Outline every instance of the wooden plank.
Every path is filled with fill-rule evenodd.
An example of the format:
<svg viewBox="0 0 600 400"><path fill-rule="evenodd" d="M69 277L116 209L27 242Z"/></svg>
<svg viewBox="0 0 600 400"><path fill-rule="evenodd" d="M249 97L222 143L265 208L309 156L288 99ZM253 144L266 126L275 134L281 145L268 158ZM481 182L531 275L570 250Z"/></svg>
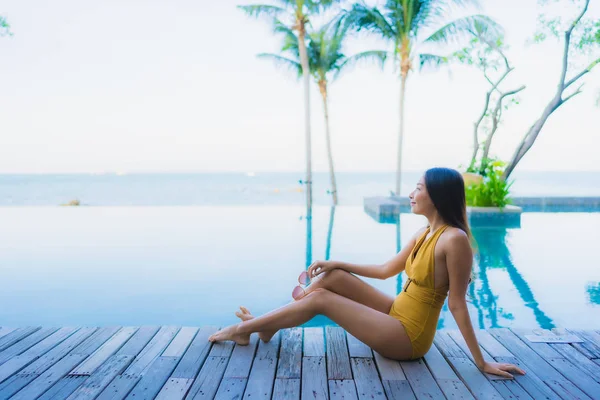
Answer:
<svg viewBox="0 0 600 400"><path fill-rule="evenodd" d="M143 349L156 334L159 330L159 326L141 326L135 333L118 351L116 354L119 355L130 355L134 356L140 353Z"/></svg>
<svg viewBox="0 0 600 400"><path fill-rule="evenodd" d="M408 381L394 380L383 380L382 382L387 398L391 400L411 400L416 398Z"/></svg>
<svg viewBox="0 0 600 400"><path fill-rule="evenodd" d="M224 374L227 365L228 359L227 357L215 357L209 356L206 360L192 386L186 399L213 399L216 393L221 380Z"/></svg>
<svg viewBox="0 0 600 400"><path fill-rule="evenodd" d="M235 343L230 341L223 342L213 343L209 354L210 357L224 357L228 358L231 356Z"/></svg>
<svg viewBox="0 0 600 400"><path fill-rule="evenodd" d="M17 329L18 328L10 327L0 327L0 338L4 337L5 336L9 333Z"/></svg>
<svg viewBox="0 0 600 400"><path fill-rule="evenodd" d="M71 376L67 375L68 372L94 352L111 337L119 331L120 327L116 326L112 326L99 329L78 345L64 358L47 372L53 374L47 383L41 383L46 387L50 385L49 389L40 398L52 398L64 400L67 397L82 383L89 377L85 375L75 375Z"/></svg>
<svg viewBox="0 0 600 400"><path fill-rule="evenodd" d="M563 335L566 332L572 333L584 339L584 343L573 343L572 345L579 351L583 354L590 359L600 359L600 334L590 330L562 329L556 328L552 331Z"/></svg>
<svg viewBox="0 0 600 400"><path fill-rule="evenodd" d="M529 334L523 336L531 342L536 343L579 343L584 342L584 340L574 335L533 335Z"/></svg>
<svg viewBox="0 0 600 400"><path fill-rule="evenodd" d="M593 399L600 399L600 385L586 369L580 368L580 364L573 364L570 360L566 359L557 351L555 346L552 346L546 343L528 342L525 336L540 334L541 335L547 335L550 331L519 329L514 329L513 332L524 341L524 342L571 382Z"/></svg>
<svg viewBox="0 0 600 400"><path fill-rule="evenodd" d="M407 381L406 377L398 361L392 360L382 356L377 352L373 351L375 357L374 358L378 368L381 375L381 380L396 380Z"/></svg>
<svg viewBox="0 0 600 400"><path fill-rule="evenodd" d="M497 380L493 380L495 381L490 381L492 385L501 395L505 399L514 399L512 398L527 400L537 400L530 396L527 391L514 380L503 380L505 381Z"/></svg>
<svg viewBox="0 0 600 400"><path fill-rule="evenodd" d="M249 375L250 370L258 342L258 337L255 333L250 336L250 343L246 346L236 345L232 353L226 370L223 378L242 378L247 379Z"/></svg>
<svg viewBox="0 0 600 400"><path fill-rule="evenodd" d="M125 371L124 373L129 375L138 376L143 375L155 359L161 354L178 332L178 327L168 326L162 326L159 331L142 350L132 363Z"/></svg>
<svg viewBox="0 0 600 400"><path fill-rule="evenodd" d="M316 328L304 328L304 340L303 355L306 357L325 357L325 342L323 332L323 328L318 327Z"/></svg>
<svg viewBox="0 0 600 400"><path fill-rule="evenodd" d="M171 400L180 399L184 399L187 393L193 384L194 378L176 378L170 377L157 396L155 400L167 399Z"/></svg>
<svg viewBox="0 0 600 400"><path fill-rule="evenodd" d="M7 361L11 358L22 353L28 349L32 347L40 341L44 339L51 334L55 332L58 328L51 327L49 328L43 328L34 332L26 337L15 343L9 347L2 351L0 351L0 365Z"/></svg>
<svg viewBox="0 0 600 400"><path fill-rule="evenodd" d="M424 358L426 364L441 390L447 398L474 399L469 390L460 378L456 374L442 354L434 344L425 355Z"/></svg>
<svg viewBox="0 0 600 400"><path fill-rule="evenodd" d="M160 389L159 393L156 396L157 399L182 399L191 385L191 379L177 379L173 378L173 371L170 372L171 379L167 378ZM190 329L182 328L177 336L163 354L169 354L179 362L190 346L192 341L196 336L198 329L194 328ZM211 344L207 340L207 338L200 338L206 340L206 344ZM206 355L208 352L208 348L206 348Z"/></svg>
<svg viewBox="0 0 600 400"><path fill-rule="evenodd" d="M406 377L398 361L392 360L384 357L373 350L374 359L380 374L385 393L389 399L411 399L415 398L414 394Z"/></svg>
<svg viewBox="0 0 600 400"><path fill-rule="evenodd" d="M111 326L109 327L104 327L97 330L94 334L89 337L75 348L73 350L71 354L81 354L87 357L95 351L107 340L119 331L120 327L116 326Z"/></svg>
<svg viewBox="0 0 600 400"><path fill-rule="evenodd" d="M82 383L66 400L76 400L93 399L97 397L111 381L129 365L133 359L133 356L119 355L113 355L87 378Z"/></svg>
<svg viewBox="0 0 600 400"><path fill-rule="evenodd" d="M122 374L116 376L100 394L95 400L121 400L125 398L128 394L137 384L142 378L141 376L137 376Z"/></svg>
<svg viewBox="0 0 600 400"><path fill-rule="evenodd" d="M64 341L22 370L17 374L11 377L15 381L5 387L0 387L0 398L7 398L19 391L13 398L25 400L37 397L47 390L59 380L63 377L86 357L85 355L79 355L67 354L73 349L90 336L97 328L82 328L69 337Z"/></svg>
<svg viewBox="0 0 600 400"><path fill-rule="evenodd" d="M0 338L0 352L8 348L22 339L26 337L40 329L41 327L29 327L19 328L15 330Z"/></svg>
<svg viewBox="0 0 600 400"><path fill-rule="evenodd" d="M438 330L434 338L434 343L440 352L446 357L462 358L466 356L464 353L452 338L448 334L448 330Z"/></svg>
<svg viewBox="0 0 600 400"><path fill-rule="evenodd" d="M41 396L37 400L64 400L78 388L88 377L80 375L74 376L68 376L60 380Z"/></svg>
<svg viewBox="0 0 600 400"><path fill-rule="evenodd" d="M423 359L417 359L417 360L401 362L400 363L416 397L418 398L441 399L445 398L444 394L438 386L433 376L427 367Z"/></svg>
<svg viewBox="0 0 600 400"><path fill-rule="evenodd" d="M575 347L571 344L558 343L556 344L551 344L552 348L562 355L564 358L568 360L579 368L585 371L589 374L591 378L600 383L600 366L599 366L583 354Z"/></svg>
<svg viewBox="0 0 600 400"><path fill-rule="evenodd" d="M540 379L562 398L577 398L588 399L589 397L552 367L552 366L517 336L511 331L505 328L492 328L487 331L514 354L525 368L528 377L534 375Z"/></svg>
<svg viewBox="0 0 600 400"><path fill-rule="evenodd" d="M157 399L163 398L174 399L183 399L192 386L194 379L203 365L208 355L211 345L207 338L219 329L215 327L201 327L197 334L168 380L157 396Z"/></svg>
<svg viewBox="0 0 600 400"><path fill-rule="evenodd" d="M300 392L301 380L294 378L276 378L273 390L272 400L300 400Z"/></svg>
<svg viewBox="0 0 600 400"><path fill-rule="evenodd" d="M235 345L225 372L216 394L215 399L230 399L241 398L244 392L248 379L250 373L250 369L252 364L258 343L258 338L257 334L251 334L249 345L245 346Z"/></svg>
<svg viewBox="0 0 600 400"><path fill-rule="evenodd" d="M470 357L470 353L465 353L459 344L463 341L456 342L451 336L451 332L446 331L437 333L434 340L435 344L443 343L443 346L437 346L461 379L467 386L476 398L493 399L502 399L503 397L498 391L490 382L486 376L479 370ZM481 349L484 357L491 358L485 351L485 349ZM452 353L452 356L447 355Z"/></svg>
<svg viewBox="0 0 600 400"><path fill-rule="evenodd" d="M247 382L247 378L223 378L215 396L215 400L229 400L238 399L242 398Z"/></svg>
<svg viewBox="0 0 600 400"><path fill-rule="evenodd" d="M277 358L281 341L281 335L278 333L267 343L260 341L248 380L244 395L244 399L253 399L258 398L267 399L271 399L274 382L277 363Z"/></svg>
<svg viewBox="0 0 600 400"><path fill-rule="evenodd" d="M102 345L82 363L69 373L69 375L90 375L107 360L116 353L118 349L122 347L124 343L128 341L138 328L134 327L124 327Z"/></svg>
<svg viewBox="0 0 600 400"><path fill-rule="evenodd" d="M488 379L493 388L504 398L517 398L526 400L533 399L524 388L519 385L515 380L504 378L500 376L483 373L482 375ZM498 342L492 337L486 337L479 332L478 344L480 345L482 354L485 360L491 361L495 361L494 356L486 351L481 342L483 341L497 354L514 359L507 349ZM448 334L459 346L472 363L475 364L474 359L461 333L457 330L449 330Z"/></svg>
<svg viewBox="0 0 600 400"><path fill-rule="evenodd" d="M327 358L327 371L328 379L339 380L352 380L352 375L348 350L344 328L338 327L326 327Z"/></svg>
<svg viewBox="0 0 600 400"><path fill-rule="evenodd" d="M333 400L344 400L349 399L351 400L358 399L358 397L354 380L332 380L328 380L330 397Z"/></svg>
<svg viewBox="0 0 600 400"><path fill-rule="evenodd" d="M178 363L180 357L164 356L160 356L154 361L149 369L141 378L126 398L130 400L150 399L154 399L161 390ZM104 392L111 393L108 387Z"/></svg>
<svg viewBox="0 0 600 400"><path fill-rule="evenodd" d="M457 372L460 377L464 381L476 398L487 399L497 399L499 400L503 398L495 388L469 359L464 357L459 358L455 357L447 357L449 362Z"/></svg>
<svg viewBox="0 0 600 400"><path fill-rule="evenodd" d="M180 378L191 379L195 378L206 359L208 355L211 345L207 338L219 329L215 327L201 327L197 334L173 373L171 378Z"/></svg>
<svg viewBox="0 0 600 400"><path fill-rule="evenodd" d="M329 397L325 357L305 356L302 360L301 394L301 399L329 399ZM305 336L306 334L306 329L310 329L305 327Z"/></svg>
<svg viewBox="0 0 600 400"><path fill-rule="evenodd" d="M279 356L279 361L276 374L276 378L291 379L300 379L301 375L302 353L302 328L293 328L291 329L285 329L281 331L281 348ZM281 383L281 389L285 391L292 387L293 389L293 383L290 387L286 383Z"/></svg>
<svg viewBox="0 0 600 400"><path fill-rule="evenodd" d="M78 329L69 327L67 328L62 328L55 332L21 354L12 358L0 366L0 383L19 371L40 357L45 353L50 350L77 330Z"/></svg>
<svg viewBox="0 0 600 400"><path fill-rule="evenodd" d="M461 349L463 353L463 357L468 358L475 366L475 361L462 334L457 330L448 330L447 333ZM478 340L479 347L482 354L485 360L494 360L493 356L488 353L484 347L482 347ZM486 378L490 380L506 380L508 379L497 375L483 373ZM506 357L508 355L504 350L503 353Z"/></svg>
<svg viewBox="0 0 600 400"><path fill-rule="evenodd" d="M167 357L182 357L198 331L198 328L194 327L182 327L169 345L162 354L162 356Z"/></svg>
<svg viewBox="0 0 600 400"><path fill-rule="evenodd" d="M538 377L530 371L526 371L525 375L514 374L514 381L508 380L496 380L492 382L500 393L505 397L527 398L529 396L535 399L559 399L558 395L554 392ZM528 368L520 362L514 355L488 332L484 330L477 331L478 342L490 355L496 361L502 363L508 363L516 365L525 371ZM507 396L507 389L511 396Z"/></svg>
<svg viewBox="0 0 600 400"><path fill-rule="evenodd" d="M374 362L373 359L367 358L351 358L351 365L358 396L359 399L385 399L386 397L385 392Z"/></svg>
<svg viewBox="0 0 600 400"><path fill-rule="evenodd" d="M135 356L134 360L128 368L121 374L114 378L100 395L99 398L104 399L122 399L141 384L143 388L149 388L141 392L146 393L155 389L155 382L150 382L146 379L141 379L149 372L150 368L159 367L159 370L155 372L153 376L159 376L167 370L170 375L174 369L168 370L171 363L166 361L157 361L170 344L174 337L179 335L177 327L163 327L156 333L155 327L148 327L138 336L134 335L130 340L135 342L129 346L125 345L116 355L124 355ZM181 341L173 348L180 348L181 344L190 339L188 333L184 332L182 337L186 338L182 343ZM121 353L132 353L137 350L140 354L118 354ZM180 358L175 356L174 368ZM157 389L159 391L164 383L164 380ZM143 342L147 344L142 348ZM170 376L166 375L165 381Z"/></svg>
<svg viewBox="0 0 600 400"><path fill-rule="evenodd" d="M346 333L349 353L350 357L356 357L373 358L373 352L370 347L365 344L349 333L347 331Z"/></svg>
<svg viewBox="0 0 600 400"><path fill-rule="evenodd" d="M106 400L111 399L122 399L129 391L128 399L154 399L161 390L175 369L176 366L198 331L198 328L191 328L185 327L181 329L163 352L161 356L155 359L143 375L138 375L123 374L114 379L100 395L98 399ZM138 376L142 376L139 380L134 378Z"/></svg>

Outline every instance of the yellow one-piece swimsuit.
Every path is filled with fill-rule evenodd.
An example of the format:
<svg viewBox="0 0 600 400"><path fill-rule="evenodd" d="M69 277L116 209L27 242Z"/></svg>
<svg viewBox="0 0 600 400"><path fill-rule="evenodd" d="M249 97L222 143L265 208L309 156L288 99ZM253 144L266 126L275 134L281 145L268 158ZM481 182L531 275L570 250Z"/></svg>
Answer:
<svg viewBox="0 0 600 400"><path fill-rule="evenodd" d="M406 263L405 269L408 279L401 292L394 301L390 310L389 315L399 320L404 327L410 339L412 346L412 359L419 358L426 354L433 342L440 313L449 289L448 285L436 289L434 285L434 254L435 246L440 236L449 225L444 225L438 229L434 233L430 238L426 238L430 230L429 226L417 241Z"/></svg>

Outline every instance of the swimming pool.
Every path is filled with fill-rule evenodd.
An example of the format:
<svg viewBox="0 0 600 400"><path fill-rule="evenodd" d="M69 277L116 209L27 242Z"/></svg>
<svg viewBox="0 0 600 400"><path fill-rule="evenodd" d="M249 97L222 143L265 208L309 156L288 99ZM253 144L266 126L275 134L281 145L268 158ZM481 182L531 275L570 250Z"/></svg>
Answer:
<svg viewBox="0 0 600 400"><path fill-rule="evenodd" d="M234 311L243 304L257 315L289 302L298 275L311 260L329 258L361 263L381 263L394 255L399 242L404 244L425 221L421 216L402 214L399 225L378 223L365 214L361 207L344 206L333 209L324 206L314 207L308 236L305 209L299 206L201 207L20 207L0 208L0 326L44 325L49 326L78 325L222 325L236 322ZM481 256L474 268L478 278L470 288L470 311L475 327L483 328L512 326L552 328L556 326L590 329L600 329L600 264L596 253L600 213L523 213L520 229L474 229ZM403 281L392 277L385 281L364 279L392 296L397 293ZM438 327L451 328L456 326L450 313L445 306ZM326 318L316 318L307 325L331 324Z"/></svg>

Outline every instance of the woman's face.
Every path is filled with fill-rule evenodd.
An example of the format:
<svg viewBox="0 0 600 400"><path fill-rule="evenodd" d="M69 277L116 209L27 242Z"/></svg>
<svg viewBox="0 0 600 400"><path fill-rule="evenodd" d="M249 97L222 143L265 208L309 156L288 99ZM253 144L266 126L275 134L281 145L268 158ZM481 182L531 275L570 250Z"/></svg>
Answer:
<svg viewBox="0 0 600 400"><path fill-rule="evenodd" d="M419 179L415 189L409 194L411 210L414 214L425 215L435 208L430 198L426 188L424 176Z"/></svg>

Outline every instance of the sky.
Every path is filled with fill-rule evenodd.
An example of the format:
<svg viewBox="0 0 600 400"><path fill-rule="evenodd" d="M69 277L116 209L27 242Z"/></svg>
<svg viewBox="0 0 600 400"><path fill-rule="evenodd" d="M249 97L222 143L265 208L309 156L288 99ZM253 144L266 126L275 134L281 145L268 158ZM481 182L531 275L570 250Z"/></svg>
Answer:
<svg viewBox="0 0 600 400"><path fill-rule="evenodd" d="M0 14L10 22L14 36L0 38L0 173L196 172L213 171L304 171L305 163L302 84L289 72L255 56L262 52L277 52L281 43L265 21L246 17L236 6L246 2L225 0L103 0L0 0ZM408 79L403 165L406 170L420 170L435 166L457 167L468 163L471 154L473 124L482 108L487 85L478 69L456 66L435 71L415 72ZM382 70L368 63L345 73L330 86L330 114L334 159L339 171L394 171L396 164L400 83L391 65ZM492 148L492 154L507 160L553 94L559 77L562 44L554 39L535 45L526 43L535 33L538 8L535 0L484 0L482 11L504 25L509 58L515 69L503 88L508 89L526 85L518 105L506 111ZM553 113L530 151L517 168L523 170L600 170L597 153L600 146L600 108L595 104L600 88L600 66L585 78L584 92ZM314 85L311 92L314 171L327 171L322 103ZM385 47L383 43L362 35L349 41L345 54ZM588 15L600 17L600 2L592 1ZM574 66L570 73L581 70L582 63Z"/></svg>

